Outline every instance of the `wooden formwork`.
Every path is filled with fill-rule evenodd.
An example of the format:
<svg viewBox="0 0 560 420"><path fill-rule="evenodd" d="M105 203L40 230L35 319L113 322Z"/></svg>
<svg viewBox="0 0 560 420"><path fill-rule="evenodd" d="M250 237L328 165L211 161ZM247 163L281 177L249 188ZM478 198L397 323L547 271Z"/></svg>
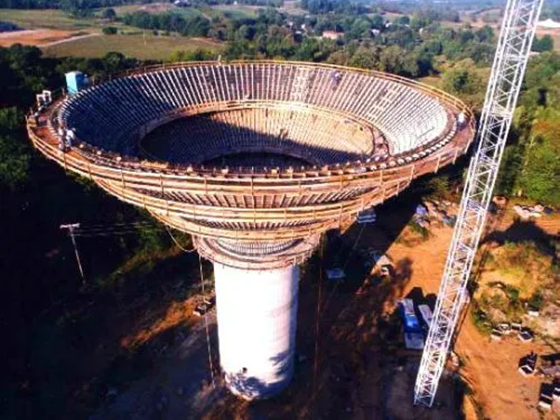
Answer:
<svg viewBox="0 0 560 420"><path fill-rule="evenodd" d="M408 85L438 99L452 114L463 113L466 118L465 124L458 128L452 139L444 144L437 139L425 146L391 158L383 164L367 161L318 167L254 169L173 165L161 162L123 157L78 141L77 146L64 151L59 150L53 121L64 98L60 99L41 112L38 127L29 117L27 128L29 136L35 147L47 157L56 161L67 170L88 178L110 193L125 201L145 209L163 222L177 229L208 239L229 239L245 241L263 240L268 241L307 238L352 220L358 212L380 203L403 190L416 178L428 173L436 172L442 167L453 162L466 151L474 136L474 118L470 110L459 100L437 89L400 77L377 72L368 72L376 76ZM128 71L128 75L183 66L198 66L206 63L181 63ZM332 67L347 71L367 71L334 66L286 62L285 65ZM228 109L232 104L215 103L204 106L213 110ZM181 110L180 116L204 110ZM267 106L266 102L255 104L253 99L253 106ZM178 117L165 116L166 120Z"/></svg>

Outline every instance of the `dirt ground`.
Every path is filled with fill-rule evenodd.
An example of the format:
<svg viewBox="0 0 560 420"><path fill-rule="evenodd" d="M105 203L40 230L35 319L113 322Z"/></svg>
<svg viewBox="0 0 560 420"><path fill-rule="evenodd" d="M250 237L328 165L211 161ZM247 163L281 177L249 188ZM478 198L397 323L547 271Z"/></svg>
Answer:
<svg viewBox="0 0 560 420"><path fill-rule="evenodd" d="M474 398L482 409L485 416L491 419L511 419L514 412L517 419L538 419L542 417L536 409L541 381L537 378L526 378L519 374L517 370L519 359L533 351L539 354L545 354L557 351L544 343L525 344L513 338L497 343L481 335L467 317L460 331L455 349L461 359L465 363L462 373L474 393ZM411 248L394 243L388 250L388 254L395 260L407 256L411 261L412 272L410 280L403 291L405 295L416 287L421 287L425 295L437 292L439 285L447 249L451 239L452 229L445 227L431 229L432 236L428 241ZM493 233L509 232L508 240L518 240L529 239L522 230L511 230L514 220L514 214L510 206ZM535 225L548 235L558 235L560 231L560 216L544 217L536 221ZM466 409L467 418L475 419L473 411ZM555 408L560 414L560 405L557 400Z"/></svg>
<svg viewBox="0 0 560 420"><path fill-rule="evenodd" d="M35 29L33 30L25 30L0 33L0 47L8 47L14 44L18 43L23 45L38 46L44 47L58 44L58 43L79 37L87 36L91 36L94 34L86 34L80 32L50 29Z"/></svg>
<svg viewBox="0 0 560 420"><path fill-rule="evenodd" d="M295 381L282 394L269 400L250 403L239 400L226 391L219 376L215 318L210 318L210 335L216 387L211 386L205 335L204 322L188 320L190 305L173 307L159 320L126 339L127 343L148 340L152 334L160 334L163 326L186 322L189 326L187 335L177 334L162 356L158 356L151 371L112 398L91 418L173 419L178 418L229 419L282 419L291 418L314 419L448 419L554 419L554 414L541 415L536 407L541 379L522 377L517 370L519 359L531 352L550 353L551 349L543 343L524 344L512 338L496 343L481 335L466 317L454 348L461 362L460 375L472 391L467 392L458 374L447 374L441 381L434 408L430 410L412 406L413 388L421 353L404 349L399 323L395 318L394 309L399 299L414 292L433 299L437 293L452 232L451 228L433 222L430 239L420 241L407 226L412 212L405 200L398 199L379 209L377 225L353 225L341 236L331 235L325 245L323 258L313 257L303 268L299 300ZM359 257L360 249L374 248L386 253L396 265L392 280L366 284L371 277ZM347 283L331 284L317 275L319 266L327 269L329 265L345 267L348 277ZM512 212L508 210L492 234L512 235L523 240L524 231L510 229L514 220ZM556 215L535 222L545 234L557 234L560 227L560 217ZM320 297L323 309L317 314L317 301Z"/></svg>

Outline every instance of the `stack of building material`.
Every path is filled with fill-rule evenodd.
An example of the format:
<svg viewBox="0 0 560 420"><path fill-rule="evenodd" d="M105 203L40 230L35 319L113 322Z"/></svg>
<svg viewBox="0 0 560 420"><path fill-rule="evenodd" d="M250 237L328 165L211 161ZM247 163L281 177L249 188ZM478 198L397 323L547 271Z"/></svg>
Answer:
<svg viewBox="0 0 560 420"><path fill-rule="evenodd" d="M524 357L520 360L519 367L519 372L524 376L532 376L535 372L536 364L538 355L532 351L530 354Z"/></svg>
<svg viewBox="0 0 560 420"><path fill-rule="evenodd" d="M533 341L534 337L534 333L533 332L530 328L524 327L523 327L521 331L518 335L519 340L523 342L529 342Z"/></svg>
<svg viewBox="0 0 560 420"><path fill-rule="evenodd" d="M333 281L341 281L345 279L346 277L344 270L340 268L331 268L333 269L328 269L327 268L326 273L328 280Z"/></svg>
<svg viewBox="0 0 560 420"><path fill-rule="evenodd" d="M358 214L357 220L358 224L372 224L376 222L376 213L374 208L373 207L371 208L363 211L359 213Z"/></svg>
<svg viewBox="0 0 560 420"><path fill-rule="evenodd" d="M540 391L538 406L543 409L547 410L551 410L554 398L553 399L554 391L554 387L549 384L543 384L541 388L541 393Z"/></svg>

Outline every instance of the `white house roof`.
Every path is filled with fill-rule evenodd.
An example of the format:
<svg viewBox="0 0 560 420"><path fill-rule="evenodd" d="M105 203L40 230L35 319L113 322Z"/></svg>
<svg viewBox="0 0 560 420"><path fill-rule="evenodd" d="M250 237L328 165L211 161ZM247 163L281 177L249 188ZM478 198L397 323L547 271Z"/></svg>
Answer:
<svg viewBox="0 0 560 420"><path fill-rule="evenodd" d="M549 19L542 21L538 22L538 26L540 27L547 28L560 28L560 23L553 20L549 18Z"/></svg>

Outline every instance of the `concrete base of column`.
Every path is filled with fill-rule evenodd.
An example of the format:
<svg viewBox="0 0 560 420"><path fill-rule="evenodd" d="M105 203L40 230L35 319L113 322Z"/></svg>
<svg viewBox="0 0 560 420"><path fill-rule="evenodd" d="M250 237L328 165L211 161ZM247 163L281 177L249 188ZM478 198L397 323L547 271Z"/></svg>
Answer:
<svg viewBox="0 0 560 420"><path fill-rule="evenodd" d="M293 375L297 313L297 299L299 276L299 266L266 271L247 270L232 268L215 262L214 267L215 275L220 362L225 375L226 382L232 393L249 400L269 397L283 390L289 383Z"/></svg>

